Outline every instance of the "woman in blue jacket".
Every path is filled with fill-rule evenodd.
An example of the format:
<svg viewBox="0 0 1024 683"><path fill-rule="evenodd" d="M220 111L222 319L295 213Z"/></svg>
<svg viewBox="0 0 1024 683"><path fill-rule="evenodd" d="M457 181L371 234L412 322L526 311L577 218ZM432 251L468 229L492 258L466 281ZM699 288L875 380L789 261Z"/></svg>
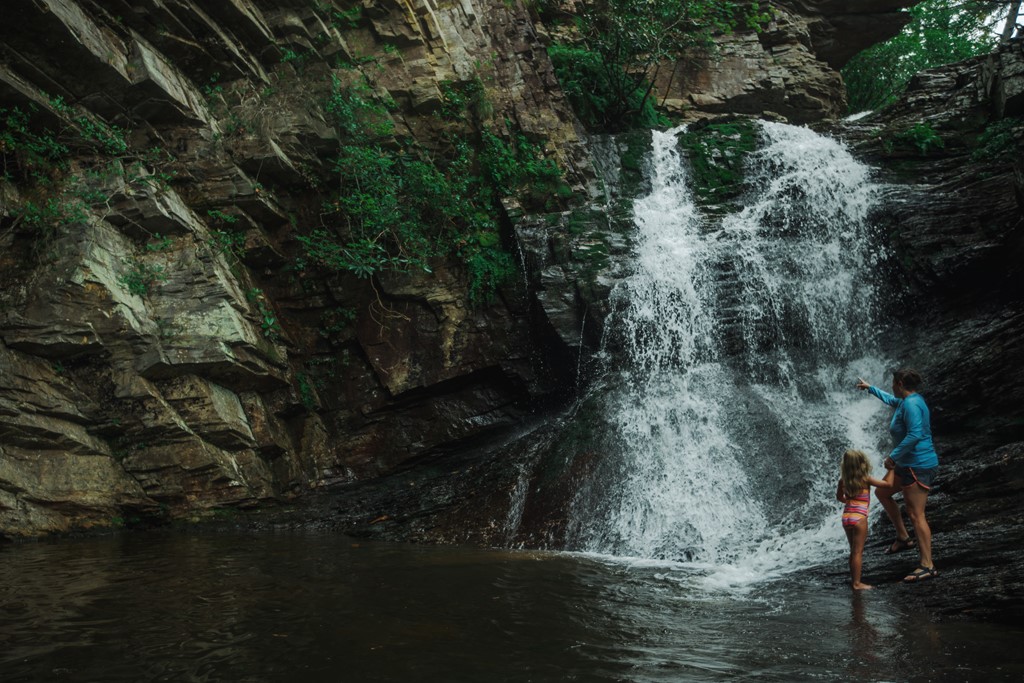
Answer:
<svg viewBox="0 0 1024 683"><path fill-rule="evenodd" d="M924 400L917 391L923 381L920 374L910 369L899 369L894 372L892 383L892 395L859 379L856 387L867 391L895 409L889 428L895 445L889 457L895 465L896 482L892 488L876 488L876 495L896 529L897 537L886 553L898 552L914 545L903 522L898 504L892 499L893 494L902 491L908 515L914 527L920 558L919 566L903 579L907 582L916 582L938 577L931 555L931 532L925 514L928 495L938 470L938 457L933 445L929 410Z"/></svg>

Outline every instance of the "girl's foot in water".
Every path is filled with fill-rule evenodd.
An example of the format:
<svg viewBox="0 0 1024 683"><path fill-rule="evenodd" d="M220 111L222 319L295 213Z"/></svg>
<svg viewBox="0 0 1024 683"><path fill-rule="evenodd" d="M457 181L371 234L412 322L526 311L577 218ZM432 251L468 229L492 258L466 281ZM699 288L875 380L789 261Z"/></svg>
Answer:
<svg viewBox="0 0 1024 683"><path fill-rule="evenodd" d="M851 588L854 590L865 590L872 589L874 586L861 582L856 583L851 583Z"/></svg>

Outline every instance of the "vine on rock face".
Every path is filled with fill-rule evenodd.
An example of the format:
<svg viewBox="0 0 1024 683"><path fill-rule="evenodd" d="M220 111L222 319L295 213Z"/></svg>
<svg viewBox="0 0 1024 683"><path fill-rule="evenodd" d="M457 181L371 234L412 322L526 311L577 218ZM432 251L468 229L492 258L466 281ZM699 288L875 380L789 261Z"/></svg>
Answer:
<svg viewBox="0 0 1024 683"><path fill-rule="evenodd" d="M435 258L458 257L468 272L470 301L479 304L492 300L499 286L515 273L514 263L503 245L497 220L499 199L519 193L525 202L563 201L570 193L555 162L541 158L539 149L519 134L510 143L483 127L475 138L451 134L445 138L451 150L441 159L409 138L397 136L390 112L395 103L373 91L363 78L345 83L335 75L325 109L343 139L333 166L338 189L322 206L321 226L297 238L304 246L306 258L325 268L367 278L384 271L419 269L430 273ZM487 109L483 84L474 79L465 83L443 83L440 116L463 127Z"/></svg>
<svg viewBox="0 0 1024 683"><path fill-rule="evenodd" d="M122 184L135 190L164 187L172 176L156 169L173 158L158 147L141 153L129 150L124 130L67 104L61 97L49 98L45 107L32 103L24 107L0 108L0 183L11 183L18 186L20 196L8 206L9 215L37 234L37 250L77 225L88 221L94 208L109 209L110 197L106 190L112 184Z"/></svg>

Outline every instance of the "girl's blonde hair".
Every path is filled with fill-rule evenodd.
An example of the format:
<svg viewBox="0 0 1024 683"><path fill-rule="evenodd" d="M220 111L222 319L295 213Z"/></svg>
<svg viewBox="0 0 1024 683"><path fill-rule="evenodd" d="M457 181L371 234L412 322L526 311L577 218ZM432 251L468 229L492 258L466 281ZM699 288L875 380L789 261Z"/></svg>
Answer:
<svg viewBox="0 0 1024 683"><path fill-rule="evenodd" d="M866 453L860 450L848 449L843 455L841 463L841 476L845 492L848 497L853 497L869 487L868 482L871 473L872 465Z"/></svg>

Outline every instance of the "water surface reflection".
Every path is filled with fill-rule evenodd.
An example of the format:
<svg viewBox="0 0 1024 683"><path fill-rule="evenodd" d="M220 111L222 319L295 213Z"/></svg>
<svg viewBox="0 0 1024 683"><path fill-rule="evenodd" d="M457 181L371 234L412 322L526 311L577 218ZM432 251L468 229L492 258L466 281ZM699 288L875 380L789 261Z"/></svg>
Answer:
<svg viewBox="0 0 1024 683"><path fill-rule="evenodd" d="M741 595L701 593L677 570L634 566L581 555L362 543L344 537L316 534L148 535L14 545L0 549L0 681L19 681L465 681L611 681L820 680L825 681L1020 680L1024 670L1016 651L1023 631L976 624L935 624L930 614L890 606L886 597L897 585L854 596L842 586L782 579Z"/></svg>

